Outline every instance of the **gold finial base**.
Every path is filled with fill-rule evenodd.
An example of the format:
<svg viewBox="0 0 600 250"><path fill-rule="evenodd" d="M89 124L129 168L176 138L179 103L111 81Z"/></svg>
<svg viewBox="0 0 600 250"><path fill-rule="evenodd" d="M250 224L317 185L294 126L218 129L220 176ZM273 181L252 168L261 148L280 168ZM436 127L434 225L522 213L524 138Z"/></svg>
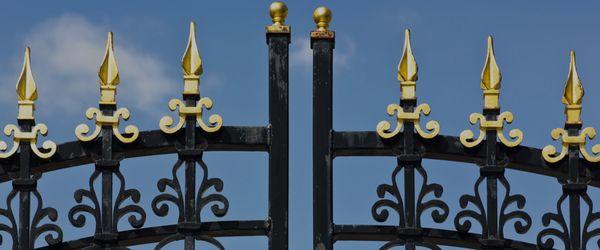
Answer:
<svg viewBox="0 0 600 250"><path fill-rule="evenodd" d="M266 32L269 33L280 33L284 34L291 33L291 29L290 26L281 24L282 23L274 23L274 24L267 26L266 27Z"/></svg>
<svg viewBox="0 0 600 250"><path fill-rule="evenodd" d="M483 90L484 108L485 109L499 109L499 90L495 89L489 89L487 90Z"/></svg>
<svg viewBox="0 0 600 250"><path fill-rule="evenodd" d="M116 86L108 85L102 85L100 89L100 97L99 104L106 105L115 105L116 103Z"/></svg>
<svg viewBox="0 0 600 250"><path fill-rule="evenodd" d="M566 105L565 110L566 120L566 124L582 124L581 117L581 110L582 106L577 104L572 104L574 105Z"/></svg>
<svg viewBox="0 0 600 250"><path fill-rule="evenodd" d="M315 31L311 31L310 36L312 37L310 38L325 39L334 39L335 37L335 32L333 31L328 30L322 31L319 30Z"/></svg>
<svg viewBox="0 0 600 250"><path fill-rule="evenodd" d="M187 75L189 76L184 76L184 87L183 94L199 94L199 76L195 75Z"/></svg>
<svg viewBox="0 0 600 250"><path fill-rule="evenodd" d="M414 81L403 81L400 83L401 89L401 100L416 100L416 82Z"/></svg>
<svg viewBox="0 0 600 250"><path fill-rule="evenodd" d="M34 115L35 105L33 101L26 101L22 100L24 101L18 101L18 114L17 119L20 120L34 120Z"/></svg>

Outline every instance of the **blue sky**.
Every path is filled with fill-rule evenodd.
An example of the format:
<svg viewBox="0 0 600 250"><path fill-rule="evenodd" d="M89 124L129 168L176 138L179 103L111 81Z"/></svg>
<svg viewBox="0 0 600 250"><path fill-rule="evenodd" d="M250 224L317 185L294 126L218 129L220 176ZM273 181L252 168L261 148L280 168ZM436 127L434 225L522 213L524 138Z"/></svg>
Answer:
<svg viewBox="0 0 600 250"><path fill-rule="evenodd" d="M287 23L292 26L292 41L290 55L290 140L290 249L310 249L312 245L312 210L311 121L312 117L311 54L309 47L309 31L313 29L312 10L323 4L333 10L332 28L337 34L334 71L334 129L339 130L373 130L379 121L387 118L385 107L399 98L396 69L401 53L405 27L412 30L412 45L420 69L417 95L420 101L429 103L432 109L431 118L440 121L442 134L456 136L468 127L468 114L481 111L480 73L485 56L486 35L494 35L496 57L503 75L500 105L516 116L511 128L520 128L525 134L524 145L540 148L551 143L550 130L562 126L564 119L560 98L567 75L570 49L577 51L578 70L586 92L583 103L583 125L599 127L600 117L593 112L600 103L599 45L600 35L597 31L600 20L598 3L565 3L557 1L507 1L502 4L479 1L382 1L367 3L363 1L287 1L289 12ZM49 138L58 143L75 140L73 132L76 125L85 122L84 112L89 107L97 105L98 89L97 70L100 64L107 32L113 30L121 81L117 98L120 106L129 108L133 115L127 123L136 125L142 130L157 129L160 117L170 113L166 105L170 98L179 97L182 87L180 60L186 41L189 21L197 21L197 39L204 66L201 93L214 99L213 112L221 114L226 125L264 125L268 122L267 61L264 27L270 23L267 9L271 1L182 1L175 3L160 1L59 1L45 2L21 1L0 3L0 84L1 124L15 123L16 101L14 88L21 65L24 46L31 46L33 69L39 93L36 121L48 124ZM267 213L267 155L263 153L212 153L206 155L210 176L222 178L225 183L224 193L232 204L225 220L265 218ZM394 164L394 158L356 158L336 158L334 182L335 223L348 224L377 223L371 218L370 209L376 198L376 185L388 183ZM46 205L58 208L61 212L59 220L67 240L93 234L93 219L82 229L74 229L66 219L66 211L75 204L72 194L78 188L86 188L91 166L47 173L39 184ZM148 208L151 199L157 194L156 181L169 175L175 155L126 160L122 164L128 187L142 190L142 201L148 213L148 226L175 222L175 217L158 218ZM526 209L534 219L532 232L515 238L533 242L541 226L539 210L554 208L561 188L552 178L530 176L519 172L507 171L514 192L524 194L528 197ZM451 219L441 225L425 224L449 229L458 207L458 195L471 193L477 170L473 165L436 161L425 161L430 180L445 185L444 198L451 207ZM227 249L266 249L266 238L220 239ZM337 243L337 249L375 249L383 243L352 243ZM10 183L0 185L1 194L9 191ZM591 189L592 197L600 195L597 189ZM128 229L124 220L119 228Z"/></svg>

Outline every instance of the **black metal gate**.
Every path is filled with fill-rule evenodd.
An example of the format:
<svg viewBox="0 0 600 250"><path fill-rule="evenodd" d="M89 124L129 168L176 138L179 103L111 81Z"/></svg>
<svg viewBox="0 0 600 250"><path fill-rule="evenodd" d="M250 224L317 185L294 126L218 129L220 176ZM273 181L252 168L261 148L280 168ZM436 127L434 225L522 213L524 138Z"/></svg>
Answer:
<svg viewBox="0 0 600 250"><path fill-rule="evenodd" d="M594 212L593 201L587 194L587 186L600 186L599 155L600 145L593 146L591 155L585 148L587 138L595 138L596 132L592 127L582 129L580 117L583 90L576 71L574 53L571 54L571 66L563 100L567 119L564 127L552 130L552 139L562 139L562 151L557 153L557 149L550 145L541 150L519 145L524 134L518 129L511 130L506 137L503 133L504 123L512 123L513 115L509 112L500 112L498 101L501 76L494 57L492 39L488 37L488 52L481 80L484 103L483 113L470 114L470 124L480 124L477 138L471 130L464 131L459 137L438 135L440 127L436 121L429 121L423 129L420 124L421 114L428 116L432 109L426 104L418 105L416 95L417 66L410 44L410 32L406 30L404 51L398 69L401 92L400 103L388 105L387 114L397 119L393 124L383 120L376 127L376 131L334 131L332 125L333 53L336 34L327 28L332 14L327 8L318 8L314 14L317 30L311 33L311 46L313 53L313 147L314 250L333 249L336 241L386 241L381 250L402 246L406 249L424 248L437 249L448 246L478 249L585 249L589 247L600 250L600 228L592 224L600 222L600 212ZM333 158L349 156L387 156L396 158L397 165L391 176L391 183L382 184L372 193L380 198L372 207L372 217L379 222L385 222L392 212L399 217L398 225L336 225L333 220ZM544 229L537 233L536 244L505 238L504 228L512 225L518 234L529 232L532 222L531 216L523 211L527 201L523 195L511 193L509 181L504 174L506 168L557 178L563 190L554 212L545 212L541 219ZM463 194L458 202L462 210L453 218L455 230L429 228L421 226L421 218L429 212L434 222L440 223L449 219L449 207L443 199L443 187L430 181L422 164L424 158L477 164L481 173L475 182L472 194ZM482 233L474 233L471 229L474 223L481 225ZM504 190L504 197L499 197L499 184ZM416 186L415 178L421 178L422 185ZM562 206L566 203L569 211L563 211ZM582 214L581 200L586 206ZM398 176L403 176L402 181L397 181ZM480 187L485 190L485 194L480 193Z"/></svg>
<svg viewBox="0 0 600 250"><path fill-rule="evenodd" d="M176 241L184 241L184 249L195 249L196 241L203 241L218 249L224 249L217 237L248 236L267 236L270 250L288 249L289 122L288 113L290 27L284 24L288 7L277 1L271 5L272 24L266 28L269 66L269 125L252 127L225 126L221 117L213 113L205 122L204 112L214 105L210 98L201 96L199 85L203 65L195 41L195 25L191 22L189 39L182 61L184 87L181 99L172 99L167 106L177 113L176 118L162 117L158 130L140 132L134 125L127 125L122 133L119 129L120 119L128 120L131 114L127 108L117 108L116 89L120 80L113 49L112 33L108 34L107 47L100 71L100 98L98 108L89 108L85 116L95 124L93 130L83 123L74 130L78 140L57 145L48 140L38 149L38 133L45 137L49 128L35 122L34 109L37 91L29 60L30 50L26 48L24 64L17 87L19 113L17 125L8 124L3 131L13 138L13 144L0 143L0 181L13 183L0 215L8 223L0 224L0 233L11 236L13 249L122 249L130 246L154 243L160 249ZM314 250L332 250L336 241L383 241L382 250L400 246L410 250L419 247L434 249L450 246L478 249L573 249L600 248L600 212L594 212L593 199L588 195L587 187L600 187L600 145L593 146L590 154L586 149L586 141L596 136L594 128L583 128L580 116L583 91L575 66L575 54L571 53L571 65L563 99L566 116L565 127L552 130L552 139L561 140L562 148L560 152L550 145L542 149L520 146L524 134L516 128L504 134L505 123L511 123L515 117L509 111L500 112L499 99L501 75L495 60L492 39L488 37L488 51L481 81L484 104L482 113L470 114L470 124L479 124L479 135L467 129L458 137L439 134L440 124L431 120L421 127L421 115L430 115L430 105L417 103L416 86L419 71L410 44L410 31L406 31L405 47L398 70L401 92L400 103L388 105L387 113L397 120L393 123L382 121L372 131L334 131L332 117L334 32L328 29L332 12L321 6L313 15L318 28L310 34L313 53L313 150ZM218 218L228 213L229 201L221 192L224 188L223 180L211 176L203 159L204 153L216 151L260 151L269 153L268 218L245 221L205 221L200 216L203 209L209 209ZM372 193L380 198L372 207L372 217L379 222L387 221L391 213L397 213L399 225L340 225L333 222L333 159L347 156L395 156L397 163L389 183L383 183ZM138 190L126 188L126 180L119 169L123 159L163 154L177 154L178 158L172 167L172 176L158 180L157 187L161 194L151 199L152 212L159 217L177 213L177 221L169 225L144 227L147 211L138 205L142 197ZM423 227L420 219L428 213L437 224L449 220L450 208L443 198L443 187L430 180L422 163L423 158L477 164L481 173L474 183L473 194L464 194L457 202L462 209L453 219L455 230ZM563 190L555 209L535 219L523 210L526 205L525 196L511 192L509 182L504 173L506 168L557 178ZM75 206L66 212L43 206L42 190L38 190L37 182L44 173L83 165L93 163L95 168L89 179L89 186L74 192ZM74 227L84 227L88 222L86 216L94 219L95 232L92 236L64 242L62 229L53 223L60 216L66 216ZM505 238L504 228L511 225L519 235L530 231L533 220L540 220L545 228L538 232L534 243ZM125 217L133 230L119 231L117 226ZM482 227L481 233L471 231L474 222ZM42 235L47 245L35 248ZM0 238L0 245L10 249L7 243ZM100 190L95 189L95 181L101 182ZM197 179L196 171L201 171L203 178ZM18 211L13 211L13 203L18 204Z"/></svg>
<svg viewBox="0 0 600 250"><path fill-rule="evenodd" d="M268 236L269 249L288 249L288 52L290 37L289 27L282 23L288 11L273 11L274 24L268 27L266 36L269 57L269 125L252 127L224 126L222 118L215 114L208 117L208 124L203 119L203 113L213 107L212 99L200 96L199 85L203 65L195 42L195 25L191 22L189 39L182 61L184 88L181 99L172 99L167 106L177 113L177 120L167 116L160 119L160 130L139 132L136 126L128 125L123 133L119 131L120 119L129 120L130 112L125 108L117 108L116 95L119 74L112 46L112 33L108 34L107 47L99 73L100 81L100 99L98 108L89 108L85 116L96 124L93 131L84 123L74 130L78 140L57 145L50 141L44 142L40 151L37 145L38 133L45 136L49 129L45 125L34 123L34 102L37 98L37 90L31 71L28 47L25 56L25 62L17 87L19 109L18 126L8 124L4 132L8 136L13 135L14 146L9 149L7 143L0 144L0 178L2 182L12 181L13 186L0 213L8 223L0 225L0 230L12 237L12 249L34 249L39 238L43 236L48 246L36 249L122 249L128 246L155 243L158 250L175 241L184 241L185 249L195 249L195 241L203 241L219 249L225 249L215 237L244 236ZM210 177L209 167L203 160L203 153L213 151L260 151L269 153L268 218L245 221L203 221L200 215L203 209L210 209L215 216L222 217L228 212L229 200L220 193L225 185L220 178ZM120 161L130 158L175 153L179 156L172 168L172 176L160 179L157 184L160 194L152 199L152 211L160 217L174 212L178 218L174 224L143 228L147 212L138 205L142 196L138 190L126 188L126 181L120 170ZM67 213L43 206L42 195L36 184L44 173L89 164L95 163L95 170L89 178L89 187L75 191L74 197L77 204ZM74 227L84 227L87 215L94 219L96 233L92 236L64 242L62 228L52 223L66 214ZM134 230L118 231L117 226L125 217ZM15 198L18 204L18 213L11 208ZM95 190L94 182L101 181L101 190ZM196 179L196 171L202 171L202 179ZM184 179L178 179L178 172L183 172ZM35 199L36 207L32 207L31 199ZM3 248L11 248L4 240Z"/></svg>

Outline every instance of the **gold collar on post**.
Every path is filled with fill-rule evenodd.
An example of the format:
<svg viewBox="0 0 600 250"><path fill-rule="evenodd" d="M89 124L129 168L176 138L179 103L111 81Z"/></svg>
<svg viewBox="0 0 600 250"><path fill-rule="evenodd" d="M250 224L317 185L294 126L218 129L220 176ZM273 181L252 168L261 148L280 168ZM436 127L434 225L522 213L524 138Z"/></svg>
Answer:
<svg viewBox="0 0 600 250"><path fill-rule="evenodd" d="M6 125L4 129L4 134L9 137L13 134L13 144L10 151L6 142L0 140L0 158L8 158L15 154L18 149L21 142L29 143L34 154L43 159L51 158L55 153L57 148L55 143L49 140L46 141L41 145L45 152L40 151L37 146L38 133L43 136L47 135L48 129L45 124L40 123L33 126L30 131L23 131L17 126L13 124ZM18 114L17 119L20 121L29 120L34 121L35 100L38 98L37 89L31 68L30 57L30 48L26 47L23 66L18 82L16 86L16 91L18 99Z"/></svg>
<svg viewBox="0 0 600 250"><path fill-rule="evenodd" d="M542 153L544 160L550 163L555 163L561 160L567 155L569 146L577 146L582 156L589 162L600 162L600 144L595 145L591 148L593 154L589 154L585 148L586 144L587 138L592 139L596 137L596 130L592 127L586 127L577 135L569 135L565 129L561 128L552 129L551 136L553 140L559 140L562 136L562 148L560 153L557 153L557 149L552 145L548 145L543 148ZM571 50L570 59L569 72L562 99L563 104L565 104L566 125L582 125L581 119L582 99L584 95L583 87L577 72L576 65L575 52Z"/></svg>
<svg viewBox="0 0 600 250"><path fill-rule="evenodd" d="M130 143L136 140L139 135L139 131L137 127L133 125L129 125L125 127L125 133L122 134L119 130L120 117L126 121L130 116L130 111L126 108L120 108L111 115L105 115L99 108L90 107L86 112L86 117L89 121L95 118L95 129L91 134L89 126L85 124L81 124L76 127L75 132L76 137L81 141L86 142L91 141L98 137L101 131L102 126L108 126L112 127L113 132L116 138L123 143ZM112 105L116 106L116 97L117 85L120 83L119 72L116 62L113 46L113 33L109 31L107 40L105 53L98 74L100 82L100 96L99 105ZM131 136L123 136L128 133Z"/></svg>
<svg viewBox="0 0 600 250"><path fill-rule="evenodd" d="M218 131L222 127L223 121L220 115L214 114L209 117L208 126L203 120L203 108L210 110L214 104L209 97L204 97L199 100L195 106L186 106L182 100L178 99L171 99L168 105L170 110L174 111L178 109L179 117L178 123L174 125L173 117L165 116L160 119L159 126L163 133L172 134L180 130L184 125L186 116L195 116L197 122L203 131L211 133ZM191 21L187 47L182 60L182 66L184 77L184 88L183 95L199 96L199 90L200 76L203 72L202 67L202 61L197 47L195 33L195 23Z"/></svg>
<svg viewBox="0 0 600 250"><path fill-rule="evenodd" d="M469 122L474 126L479 120L479 135L475 140L473 131L469 130L463 131L460 135L460 140L463 146L470 148L477 146L484 140L487 130L496 130L498 138L502 144L508 147L514 147L520 144L523 139L523 132L518 129L512 129L508 136L510 140L503 134L504 122L511 124L514 118L513 113L506 111L499 114L496 120L487 120L483 114L479 113L472 113L469 118ZM483 92L484 106L484 110L495 110L499 111L499 94L501 79L501 74L495 58L493 44L493 38L488 35L487 44L487 53L483 70L482 70L480 86Z"/></svg>
<svg viewBox="0 0 600 250"><path fill-rule="evenodd" d="M411 112L405 112L401 106L397 104L390 104L387 108L387 115L392 116L396 115L396 128L391 132L391 123L387 121L382 121L377 124L376 131L379 136L386 139L392 138L398 134L401 130L405 121L414 123L415 130L423 139L430 139L439 134L440 128L439 123L433 120L426 123L426 131L421 128L420 123L420 119L421 113L427 117L430 113L431 109L427 102L419 105ZM410 40L410 29L405 29L405 40L403 53L398 68L398 80L400 81L401 91L401 100L416 100L416 82L418 78L418 67L412 51Z"/></svg>

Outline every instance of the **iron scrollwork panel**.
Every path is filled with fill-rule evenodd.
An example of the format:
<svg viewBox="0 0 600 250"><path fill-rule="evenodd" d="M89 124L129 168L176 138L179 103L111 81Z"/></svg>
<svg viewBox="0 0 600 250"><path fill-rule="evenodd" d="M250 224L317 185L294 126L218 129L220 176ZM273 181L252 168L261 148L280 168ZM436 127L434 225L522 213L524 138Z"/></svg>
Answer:
<svg viewBox="0 0 600 250"><path fill-rule="evenodd" d="M372 215L375 220L379 222L384 222L388 219L390 209L398 214L399 220L398 230L408 234L412 233L418 235L421 228L421 216L425 211L430 210L433 221L437 223L441 223L445 221L449 214L449 208L447 204L440 199L443 193L443 187L435 183L428 183L428 178L426 170L422 166L419 158L416 162L416 167L410 166L419 173L422 179L422 183L416 201L416 205L413 209L405 207L405 199L414 199L416 190L414 186L405 187L405 195L400 194L402 193L397 181L398 176L404 168L404 175L415 175L406 170L406 162L402 160L402 157L398 157L398 164L392 174L392 185L386 184L382 184L377 187L377 194L380 199L372 207ZM407 245L426 247L432 249L441 249L436 244L419 241L415 242L400 237L399 239L389 242L382 246L381 249L389 249L396 246L408 246ZM411 225L407 224L408 216L414 216L415 225ZM409 213L406 209L416 210L416 214ZM424 199L431 194L435 198L428 200ZM385 198L386 195L391 195L395 200Z"/></svg>
<svg viewBox="0 0 600 250"><path fill-rule="evenodd" d="M229 202L226 197L219 193L223 191L223 181L218 178L208 178L208 167L202 159L202 152L199 151L198 159L183 160L179 158L172 168L172 179L165 178L158 180L157 187L161 193L152 200L152 208L155 214L161 217L167 216L169 212L169 203L178 209L178 226L181 229L179 233L165 238L159 242L155 249L160 249L172 242L184 239L191 236L193 239L206 242L220 249L224 249L221 243L211 236L201 235L199 231L201 221L201 213L206 206L212 204L211 209L212 213L218 217L223 217L227 212L229 208ZM191 201L194 205L191 210L187 210L185 196L187 193L196 191L188 190L185 184L183 189L177 174L181 169L185 162L185 168L197 168L199 166L202 171L202 179L197 193L194 199ZM191 180L195 183L195 177L187 173L191 173L195 174L195 171L188 172L186 169L184 184ZM169 193L167 187L175 194ZM210 190L217 192L209 194ZM187 219L192 217L192 221Z"/></svg>
<svg viewBox="0 0 600 250"><path fill-rule="evenodd" d="M457 213L454 222L456 229L460 232L466 233L470 232L473 225L472 221L476 222L481 226L483 235L489 235L488 229L489 227L487 219L488 216L486 207L484 204L480 190L482 184L488 177L480 175L474 185L474 195L465 194L461 196L459 202L460 206L463 210ZM504 239L504 229L507 223L512 220L518 220L513 224L515 231L519 234L524 234L529 230L532 224L532 220L529 214L522 210L525 206L526 200L524 196L519 194L511 194L510 184L506 178L502 175L497 179L505 189L505 194L501 202L501 206L499 214L497 214L499 224L498 229L499 239ZM516 205L517 210L511 211L507 211L512 205ZM473 205L476 209L467 209L469 205ZM487 193L487 197L495 194ZM497 188L496 190L492 192L497 192Z"/></svg>

